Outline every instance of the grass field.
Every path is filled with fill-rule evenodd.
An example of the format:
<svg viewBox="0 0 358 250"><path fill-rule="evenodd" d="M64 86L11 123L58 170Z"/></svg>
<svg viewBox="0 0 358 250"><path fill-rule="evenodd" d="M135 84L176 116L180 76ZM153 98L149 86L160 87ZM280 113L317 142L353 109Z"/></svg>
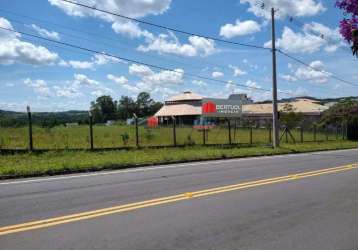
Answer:
<svg viewBox="0 0 358 250"><path fill-rule="evenodd" d="M63 126L51 128L47 128L33 127L33 140L35 149L65 149L80 148L82 149L89 148L89 127L84 125L83 126L71 127L67 128ZM127 146L135 146L135 126L93 126L94 136L94 146L97 148L111 148ZM170 127L164 127L149 129L143 127L139 127L139 142L141 146L173 145L173 129ZM0 149L24 149L28 148L28 130L26 126L19 128L0 128ZM203 143L203 133L190 127L177 127L176 131L177 143L181 145L199 145ZM229 142L228 137L228 131L227 127L217 127L208 131L207 144L226 144ZM246 128L233 129L231 134L233 143L250 143L250 129ZM264 128L254 128L252 134L252 142L255 144L265 144L269 142L269 131ZM313 141L314 137L312 131L304 131L304 141ZM326 140L326 134L318 131L316 137L318 141ZM300 131L292 130L293 135L297 141L300 141ZM122 135L126 133L130 136L126 145L122 139ZM336 134L333 133L328 135L328 140L336 140Z"/></svg>
<svg viewBox="0 0 358 250"><path fill-rule="evenodd" d="M323 150L354 148L358 148L358 142L346 141L329 141L317 143L313 142L290 144L284 144L278 149L274 149L270 147L259 146L247 147L208 147L198 146L179 148L143 149L103 151L98 152L82 151L75 152L73 151L56 151L40 154L31 153L0 156L0 178L10 178L49 175L109 169L117 169L144 165L202 160L265 155L305 152Z"/></svg>

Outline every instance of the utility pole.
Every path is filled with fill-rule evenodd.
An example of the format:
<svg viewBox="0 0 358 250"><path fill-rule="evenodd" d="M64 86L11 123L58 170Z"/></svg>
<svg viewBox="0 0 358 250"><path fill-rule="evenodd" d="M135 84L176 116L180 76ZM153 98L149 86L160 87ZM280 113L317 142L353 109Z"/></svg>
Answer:
<svg viewBox="0 0 358 250"><path fill-rule="evenodd" d="M273 127L273 147L275 148L279 147L279 130L278 117L277 96L277 82L276 63L276 59L275 30L275 12L274 8L271 8L272 28L272 66L273 72L272 76L273 84L272 92L273 98Z"/></svg>

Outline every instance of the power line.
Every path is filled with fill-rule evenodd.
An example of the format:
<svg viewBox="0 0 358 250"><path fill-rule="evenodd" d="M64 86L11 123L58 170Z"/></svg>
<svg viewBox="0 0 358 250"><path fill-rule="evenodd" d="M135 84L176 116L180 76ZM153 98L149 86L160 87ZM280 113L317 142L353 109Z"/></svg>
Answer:
<svg viewBox="0 0 358 250"><path fill-rule="evenodd" d="M73 48L96 54L102 55L137 64L146 66L157 69L171 72L185 76L185 75L196 78L220 83L231 84L245 88L254 90L259 91L270 92L272 90L259 87L254 87L236 83L232 81L226 81L203 76L189 73L184 73L180 71L173 69L165 67L152 64L146 63L136 60L115 55L109 53L103 52L73 44L65 42L58 41L51 39L28 33L6 28L0 26L0 29L24 35L46 41ZM281 93L291 95L293 95L289 92L279 91Z"/></svg>
<svg viewBox="0 0 358 250"><path fill-rule="evenodd" d="M124 15L112 12L107 10L99 9L93 6L86 5L81 3L74 2L69 0L61 0L61 1L93 10L107 14L115 16L132 21L155 27L172 31L178 33L184 34L190 36L194 36L201 37L207 39L213 40L219 42L225 43L242 46L265 50L269 50L271 49L262 46L235 42L215 37L196 33L186 31L174 28L172 28L168 26L161 25L146 21L141 20L136 18L129 17Z"/></svg>
<svg viewBox="0 0 358 250"><path fill-rule="evenodd" d="M115 42L114 44L103 41L96 41L96 43L102 44L108 47L115 47L121 49L124 47L129 48L129 44L122 40L120 44L117 44L118 40L111 38L107 36L102 36L98 37L98 34L93 33L67 26L57 23L42 19L40 19L25 15L6 10L0 8L0 12L8 13L8 14L23 18L32 20L36 22L53 25L53 26L57 26L63 29L69 30L78 33L82 33L86 35L92 36L96 36L97 39L106 40L110 41ZM168 54L165 56L173 57L180 60L179 61L171 59L164 58L153 55L144 57L156 58L170 62L192 67L197 69L201 69L203 68L191 63L181 60L183 57L173 54ZM202 61L204 60L199 60L195 58L191 58L190 61L194 60L201 64L205 64L211 67L216 67L221 69L219 70L230 71L225 67L215 62L208 60ZM94 41L86 37L75 35L69 33L61 32L56 32L61 35L71 37L71 38L93 42ZM12 22L20 24L26 27L30 26L26 23L13 18L5 17Z"/></svg>
<svg viewBox="0 0 358 250"><path fill-rule="evenodd" d="M295 57L279 49L277 49L278 52L283 55L305 66L315 71L320 72L328 76L329 77L344 83L349 85L358 87L358 84L355 84L351 82L341 78L330 72L325 71L320 69L318 69L303 61L302 60Z"/></svg>
<svg viewBox="0 0 358 250"><path fill-rule="evenodd" d="M305 27L305 24L300 21L296 18L292 17L294 16L289 16L288 19L290 23L297 27L301 29ZM318 31L312 30L311 30L310 34L317 37L321 38L321 39L326 41L326 42L330 43L331 41L332 40L328 39L326 35ZM338 46L336 47L342 50L342 51L349 52L351 51L345 47L345 48Z"/></svg>

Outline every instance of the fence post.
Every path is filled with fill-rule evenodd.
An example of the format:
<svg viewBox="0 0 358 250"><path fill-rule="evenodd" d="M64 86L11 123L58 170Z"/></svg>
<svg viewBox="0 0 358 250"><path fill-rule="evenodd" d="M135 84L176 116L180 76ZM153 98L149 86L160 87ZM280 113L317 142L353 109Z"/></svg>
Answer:
<svg viewBox="0 0 358 250"><path fill-rule="evenodd" d="M139 148L139 138L138 123L138 118L136 114L134 112L133 115L135 119L135 126L136 142L136 147Z"/></svg>
<svg viewBox="0 0 358 250"><path fill-rule="evenodd" d="M336 140L340 139L339 138L339 132L338 125L336 125Z"/></svg>
<svg viewBox="0 0 358 250"><path fill-rule="evenodd" d="M251 124L250 126L250 145L254 144L253 143L253 128Z"/></svg>
<svg viewBox="0 0 358 250"><path fill-rule="evenodd" d="M313 126L314 138L314 142L316 142L316 133L317 127L315 122Z"/></svg>
<svg viewBox="0 0 358 250"><path fill-rule="evenodd" d="M285 128L285 142L288 143L288 129L286 125Z"/></svg>
<svg viewBox="0 0 358 250"><path fill-rule="evenodd" d="M90 149L92 150L94 149L93 136L93 116L91 111L89 111L89 121L90 137Z"/></svg>
<svg viewBox="0 0 358 250"><path fill-rule="evenodd" d="M327 128L327 125L325 129L326 141L330 140L329 139L328 126Z"/></svg>
<svg viewBox="0 0 358 250"><path fill-rule="evenodd" d="M229 143L231 146L231 126L230 119L227 119L227 123L229 132L228 137L229 135Z"/></svg>
<svg viewBox="0 0 358 250"><path fill-rule="evenodd" d="M269 139L269 143L273 142L272 141L272 129L270 125L268 129Z"/></svg>
<svg viewBox="0 0 358 250"><path fill-rule="evenodd" d="M203 130L203 145L206 145L206 130L204 125Z"/></svg>
<svg viewBox="0 0 358 250"><path fill-rule="evenodd" d="M28 126L29 138L29 150L32 151L33 151L33 143L32 126L32 117L31 113L30 106L27 106L28 120L28 124L29 128Z"/></svg>
<svg viewBox="0 0 358 250"><path fill-rule="evenodd" d="M176 133L176 120L175 116L172 116L173 126L173 143L175 147L177 146Z"/></svg>
<svg viewBox="0 0 358 250"><path fill-rule="evenodd" d="M300 130L300 140L302 144L304 140L303 135L304 131L303 133L303 128L301 125Z"/></svg>

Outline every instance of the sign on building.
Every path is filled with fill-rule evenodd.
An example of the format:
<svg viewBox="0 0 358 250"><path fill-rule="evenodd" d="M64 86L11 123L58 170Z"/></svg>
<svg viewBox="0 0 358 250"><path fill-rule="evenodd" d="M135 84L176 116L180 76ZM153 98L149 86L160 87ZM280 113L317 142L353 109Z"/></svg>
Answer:
<svg viewBox="0 0 358 250"><path fill-rule="evenodd" d="M204 98L202 101L202 116L207 117L224 117L228 118L241 117L242 113L242 107L243 101L241 100L219 99L213 98Z"/></svg>

